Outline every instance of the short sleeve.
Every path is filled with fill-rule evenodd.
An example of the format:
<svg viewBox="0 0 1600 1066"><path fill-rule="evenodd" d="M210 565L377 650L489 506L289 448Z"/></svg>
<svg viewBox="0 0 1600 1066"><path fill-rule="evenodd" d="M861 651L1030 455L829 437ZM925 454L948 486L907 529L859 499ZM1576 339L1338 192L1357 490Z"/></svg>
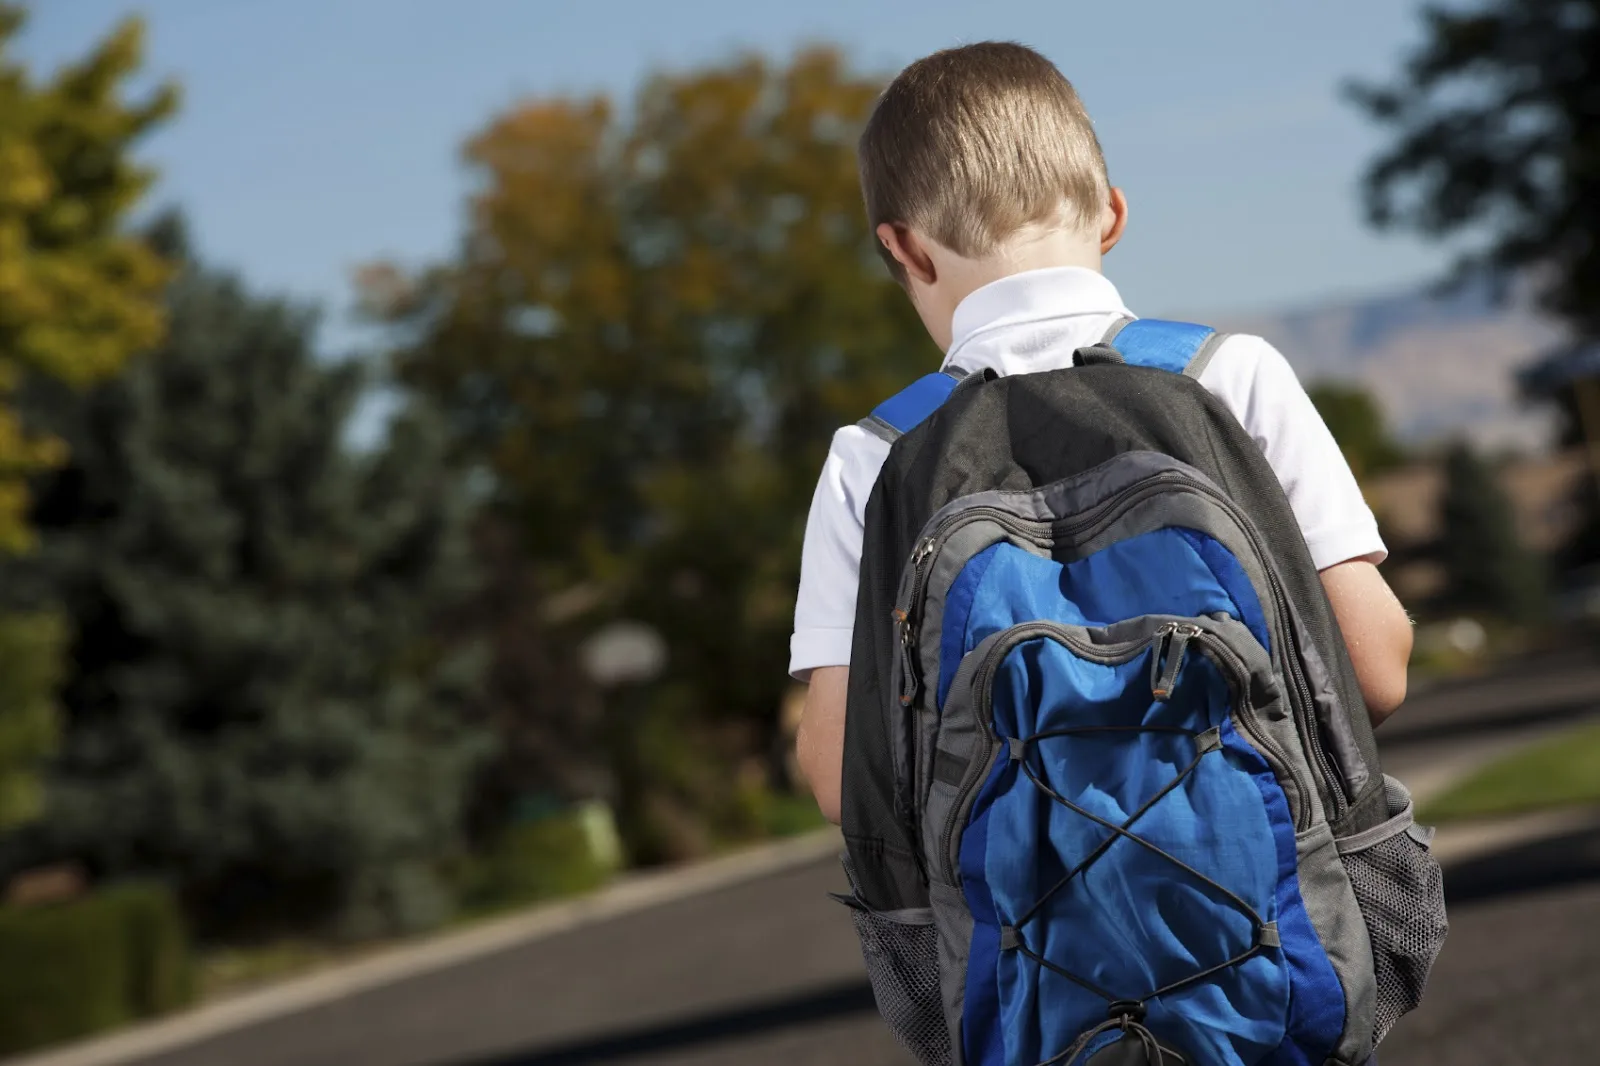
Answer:
<svg viewBox="0 0 1600 1066"><path fill-rule="evenodd" d="M1200 378L1201 384L1224 402L1256 441L1284 489L1318 570L1357 558L1378 562L1387 555L1376 521L1343 454L1285 357L1263 338L1240 335L1226 339Z"/></svg>
<svg viewBox="0 0 1600 1066"><path fill-rule="evenodd" d="M807 521L791 642L789 672L796 680L807 681L812 670L821 666L849 666L853 633L866 503L888 450L888 444L855 425L836 432L818 482Z"/></svg>

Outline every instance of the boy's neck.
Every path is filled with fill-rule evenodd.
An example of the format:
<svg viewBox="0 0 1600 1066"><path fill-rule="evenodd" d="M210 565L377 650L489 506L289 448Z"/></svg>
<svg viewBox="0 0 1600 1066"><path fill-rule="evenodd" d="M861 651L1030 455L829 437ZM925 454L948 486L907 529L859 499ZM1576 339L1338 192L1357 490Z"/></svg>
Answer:
<svg viewBox="0 0 1600 1066"><path fill-rule="evenodd" d="M956 307L975 291L1001 279L1028 271L1064 267L1079 267L1099 272L1103 263L1098 242L1080 232L1052 228L1021 232L994 254L980 258L962 257L942 248L938 260L940 306L936 317L924 315L924 320L941 349L949 350L951 325Z"/></svg>

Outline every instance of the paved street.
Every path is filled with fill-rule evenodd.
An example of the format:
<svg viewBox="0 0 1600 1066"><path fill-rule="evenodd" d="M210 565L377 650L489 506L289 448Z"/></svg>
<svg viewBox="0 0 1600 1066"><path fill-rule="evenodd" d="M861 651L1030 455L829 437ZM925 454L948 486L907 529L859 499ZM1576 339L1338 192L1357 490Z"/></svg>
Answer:
<svg viewBox="0 0 1600 1066"><path fill-rule="evenodd" d="M842 881L832 862L823 862L500 952L447 970L369 991L142 1062L141 1066L743 1066L905 1066L905 1059L876 1020L848 919L824 894ZM1401 1024L1384 1047L1383 1066L1500 1066L1593 1063L1600 1054L1600 906L1600 832L1584 832L1473 860L1449 870L1453 930L1424 1007ZM1567 661L1501 681L1428 693L1385 733L1390 763L1407 776L1424 773L1440 759L1476 760L1600 707L1600 669Z"/></svg>

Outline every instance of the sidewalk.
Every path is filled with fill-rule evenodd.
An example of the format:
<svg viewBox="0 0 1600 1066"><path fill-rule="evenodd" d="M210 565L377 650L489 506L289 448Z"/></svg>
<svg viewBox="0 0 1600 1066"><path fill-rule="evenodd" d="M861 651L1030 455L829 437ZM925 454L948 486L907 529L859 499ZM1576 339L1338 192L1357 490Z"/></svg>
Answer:
<svg viewBox="0 0 1600 1066"><path fill-rule="evenodd" d="M843 844L836 830L831 828L750 848L738 853L672 869L626 876L590 895L554 903L396 947L356 962L337 964L255 990L220 999L162 1019L28 1055L0 1059L0 1066L112 1066L164 1053L222 1034L378 987L439 970L564 932L677 900L726 888L822 860L837 853Z"/></svg>

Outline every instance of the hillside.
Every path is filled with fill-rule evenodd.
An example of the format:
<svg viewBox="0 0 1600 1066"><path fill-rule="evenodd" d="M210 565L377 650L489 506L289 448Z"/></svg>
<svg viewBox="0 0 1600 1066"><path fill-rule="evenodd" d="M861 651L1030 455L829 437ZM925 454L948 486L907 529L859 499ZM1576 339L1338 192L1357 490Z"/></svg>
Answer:
<svg viewBox="0 0 1600 1066"><path fill-rule="evenodd" d="M1219 329L1263 335L1281 349L1306 383L1332 378L1359 381L1373 390L1401 436L1417 443L1463 433L1485 447L1540 447L1548 438L1548 416L1527 408L1516 399L1513 372L1562 337L1558 327L1517 294L1500 307L1479 287L1442 297L1419 291L1376 297L1351 299L1278 313L1226 316L1211 320Z"/></svg>

